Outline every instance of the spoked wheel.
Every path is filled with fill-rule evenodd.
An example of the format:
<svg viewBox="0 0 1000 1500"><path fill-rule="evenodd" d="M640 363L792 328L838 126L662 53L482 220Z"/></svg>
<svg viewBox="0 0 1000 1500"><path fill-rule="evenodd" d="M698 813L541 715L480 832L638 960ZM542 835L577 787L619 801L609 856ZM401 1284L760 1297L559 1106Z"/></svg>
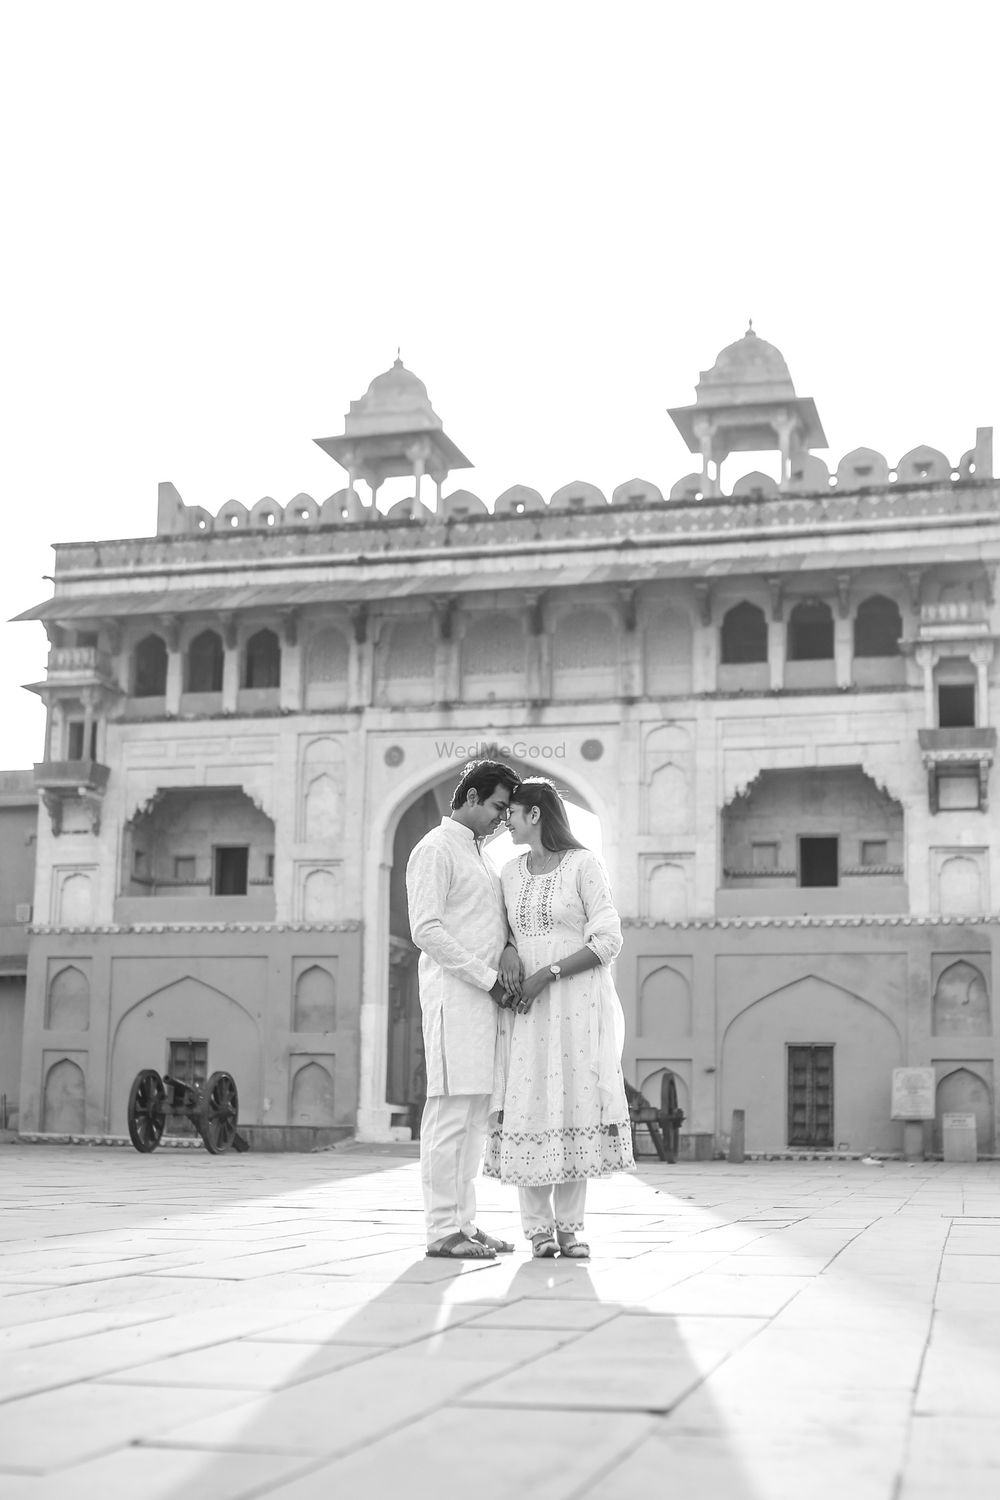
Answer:
<svg viewBox="0 0 1000 1500"><path fill-rule="evenodd" d="M238 1092L234 1079L226 1072L214 1072L208 1079L204 1087L198 1118L198 1127L206 1150L213 1154L218 1154L227 1150L232 1146L237 1135L238 1113Z"/></svg>
<svg viewBox="0 0 1000 1500"><path fill-rule="evenodd" d="M147 1069L137 1075L131 1087L128 1104L128 1130L131 1141L136 1150L142 1153L149 1153L156 1149L163 1135L167 1116L165 1087L160 1076L155 1070Z"/></svg>

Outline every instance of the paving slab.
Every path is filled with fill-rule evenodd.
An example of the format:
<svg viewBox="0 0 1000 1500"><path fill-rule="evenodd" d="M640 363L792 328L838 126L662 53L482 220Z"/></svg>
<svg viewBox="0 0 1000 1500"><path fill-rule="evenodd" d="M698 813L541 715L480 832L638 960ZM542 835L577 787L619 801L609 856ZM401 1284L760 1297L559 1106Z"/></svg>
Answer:
<svg viewBox="0 0 1000 1500"><path fill-rule="evenodd" d="M480 1183L482 1227L516 1242L516 1254L479 1265L424 1258L417 1149L349 1146L302 1156L235 1156L17 1145L0 1147L0 1492L5 1500L63 1500L67 1493L110 1500L254 1500L404 1493L417 1500L460 1489L482 1500L610 1500L675 1489L699 1499L925 1500L956 1492L971 1500L999 1495L1000 1163L865 1166L861 1162L641 1163L637 1174L592 1185L589 1196L590 1262L533 1262L522 1237L513 1193L493 1182Z"/></svg>

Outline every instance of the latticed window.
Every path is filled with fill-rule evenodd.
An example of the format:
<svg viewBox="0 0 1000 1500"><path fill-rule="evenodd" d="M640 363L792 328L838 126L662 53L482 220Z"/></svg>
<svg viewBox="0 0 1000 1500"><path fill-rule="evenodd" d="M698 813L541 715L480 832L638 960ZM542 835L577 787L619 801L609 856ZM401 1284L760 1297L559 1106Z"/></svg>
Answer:
<svg viewBox="0 0 1000 1500"><path fill-rule="evenodd" d="M599 610L576 610L560 619L554 635L552 659L554 669L562 671L584 671L599 667L614 667L619 657L617 635L609 617Z"/></svg>
<svg viewBox="0 0 1000 1500"><path fill-rule="evenodd" d="M902 626L899 609L894 601L884 596L875 595L865 599L858 608L854 624L854 656L859 657L885 657L898 655Z"/></svg>
<svg viewBox="0 0 1000 1500"><path fill-rule="evenodd" d="M307 680L316 683L340 682L348 675L349 652L348 642L342 632L336 629L329 629L318 634L310 643L307 660Z"/></svg>
<svg viewBox="0 0 1000 1500"><path fill-rule="evenodd" d="M434 643L430 621L414 621L405 623L397 622L391 629L387 653L386 674L389 678L404 679L431 678L434 671Z"/></svg>
<svg viewBox="0 0 1000 1500"><path fill-rule="evenodd" d="M730 609L724 617L721 629L721 663L734 665L766 662L768 658L768 629L764 612L757 606L745 601Z"/></svg>
<svg viewBox="0 0 1000 1500"><path fill-rule="evenodd" d="M496 676L522 672L525 662L525 636L519 622L510 616L495 614L478 619L469 626L464 639L462 651L463 669L467 675Z"/></svg>

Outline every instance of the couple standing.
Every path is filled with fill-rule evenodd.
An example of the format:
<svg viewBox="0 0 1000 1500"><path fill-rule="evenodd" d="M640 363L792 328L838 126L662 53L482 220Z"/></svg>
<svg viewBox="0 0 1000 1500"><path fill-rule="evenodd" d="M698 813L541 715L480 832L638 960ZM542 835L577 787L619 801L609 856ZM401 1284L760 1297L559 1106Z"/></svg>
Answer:
<svg viewBox="0 0 1000 1500"><path fill-rule="evenodd" d="M620 1063L625 1023L608 967L621 949L621 931L603 865L573 837L560 796L543 778L522 781L502 762L480 761L467 765L452 798L452 813L415 846L406 869L411 934L420 951L419 980L428 1095L421 1126L421 1166L429 1256L488 1260L514 1247L476 1228L474 1182L486 1145L485 1174L518 1185L522 1222L535 1257L590 1255L581 1238L587 1179L633 1167L628 1109ZM506 822L523 853L507 862L499 878L482 852L481 842Z"/></svg>

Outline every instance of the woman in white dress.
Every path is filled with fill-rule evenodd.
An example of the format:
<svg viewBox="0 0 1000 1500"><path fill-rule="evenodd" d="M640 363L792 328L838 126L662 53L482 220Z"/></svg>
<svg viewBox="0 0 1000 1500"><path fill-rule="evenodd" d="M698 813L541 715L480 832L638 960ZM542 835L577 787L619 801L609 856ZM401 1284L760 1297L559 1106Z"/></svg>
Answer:
<svg viewBox="0 0 1000 1500"><path fill-rule="evenodd" d="M505 1013L484 1174L518 1186L523 1226L535 1257L588 1258L590 1248L579 1237L583 1229L587 1180L634 1168L628 1111L621 1065L625 1021L609 968L622 946L621 929L602 862L573 837L560 796L550 781L536 777L522 782L511 796L509 826L514 843L528 849L503 867L501 879L511 933L525 970L519 993L511 996L512 1011Z"/></svg>

